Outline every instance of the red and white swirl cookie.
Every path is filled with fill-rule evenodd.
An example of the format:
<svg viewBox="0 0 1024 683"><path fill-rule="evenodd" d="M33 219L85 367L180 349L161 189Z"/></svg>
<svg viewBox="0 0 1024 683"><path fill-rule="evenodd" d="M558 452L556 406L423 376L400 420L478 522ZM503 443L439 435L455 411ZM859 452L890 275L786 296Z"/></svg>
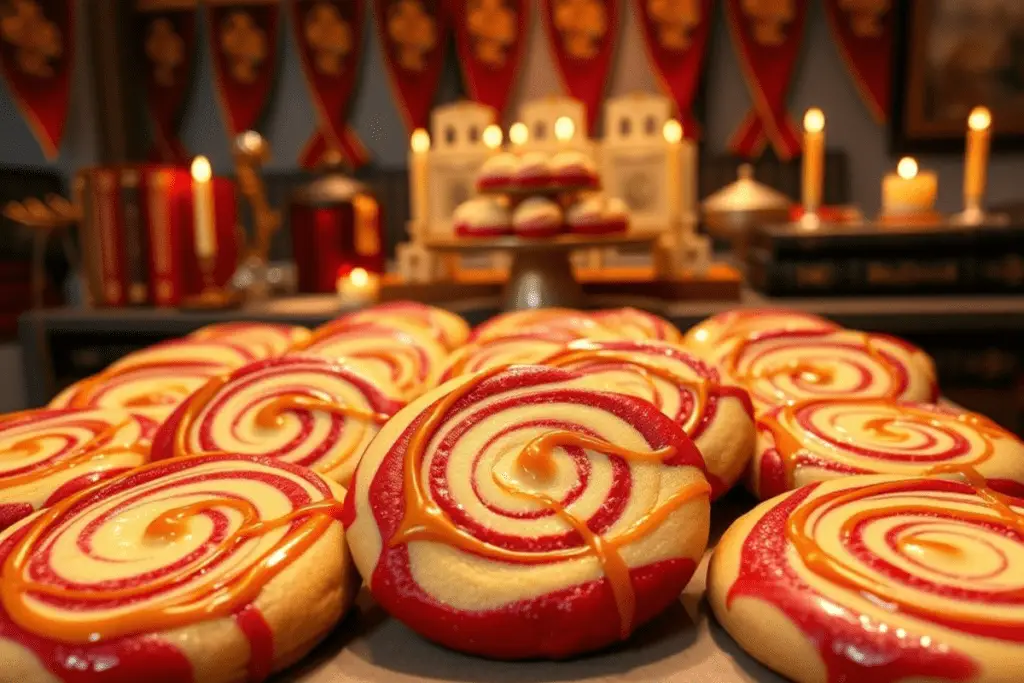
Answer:
<svg viewBox="0 0 1024 683"><path fill-rule="evenodd" d="M682 427L704 457L713 498L723 494L739 481L753 453L755 438L753 407L746 390L722 381L717 371L680 347L658 342L603 342L577 341L537 363L581 372L598 389L623 393L647 400Z"/></svg>
<svg viewBox="0 0 1024 683"><path fill-rule="evenodd" d="M819 316L803 312L784 309L736 309L710 317L690 329L686 334L683 343L697 354L709 360L717 360L727 353L734 343L754 334L805 330L830 330L839 329L838 325Z"/></svg>
<svg viewBox="0 0 1024 683"><path fill-rule="evenodd" d="M235 456L203 456L156 463L69 498L0 534L0 661L4 662L0 678L25 683L136 683L143 681L229 683L260 680L300 659L333 628L352 600L355 578L338 515L343 489L309 470L276 461Z"/></svg>
<svg viewBox="0 0 1024 683"><path fill-rule="evenodd" d="M444 382L455 377L505 365L536 364L578 338L571 330L553 328L546 330L539 330L529 334L501 336L486 341L471 343L459 349L452 354L440 381Z"/></svg>
<svg viewBox="0 0 1024 683"><path fill-rule="evenodd" d="M941 478L899 478L865 475L809 485L763 503L729 527L715 550L709 569L708 599L720 623L746 651L766 665L798 683L833 681L960 681L966 683L1006 683L1019 680L1024 654L1024 501L988 490L980 476L968 473L968 483Z"/></svg>
<svg viewBox="0 0 1024 683"><path fill-rule="evenodd" d="M416 335L425 335L434 340L439 341L448 351L453 350L465 344L470 335L470 327L462 317L444 309L412 301L395 301L377 305L371 308L344 316L325 325L331 327L355 324L371 323L386 326L393 326Z"/></svg>
<svg viewBox="0 0 1024 683"><path fill-rule="evenodd" d="M144 464L149 458L149 447L141 443L142 433L139 423L128 413L120 410L72 410L40 409L0 416L0 530L5 528L36 510L50 505L80 490Z"/></svg>
<svg viewBox="0 0 1024 683"><path fill-rule="evenodd" d="M934 402L939 395L933 362L923 351L905 341L893 337L850 330L804 330L751 335L737 342L723 359L720 367L736 381L747 388L758 410L809 398L884 398Z"/></svg>
<svg viewBox="0 0 1024 683"><path fill-rule="evenodd" d="M514 335L546 335L554 331L559 331L578 339L610 340L622 338L619 334L598 322L595 318L582 311L564 308L545 308L514 311L500 314L475 327L470 338L470 342L486 342L500 337Z"/></svg>
<svg viewBox="0 0 1024 683"><path fill-rule="evenodd" d="M283 324L252 322L225 322L206 326L195 331L188 337L195 340L219 340L229 342L251 350L258 358L267 358L283 355L295 344L303 341L309 337L310 332L307 328Z"/></svg>
<svg viewBox="0 0 1024 683"><path fill-rule="evenodd" d="M258 346L250 347L220 339L210 339L206 340L186 338L165 341L128 354L112 364L109 368L122 368L144 364L167 363L211 363L232 369L266 357L266 348Z"/></svg>
<svg viewBox="0 0 1024 683"><path fill-rule="evenodd" d="M617 333L626 339L641 341L647 340L680 343L683 337L682 333L669 321L657 315L631 307L601 310L593 312L590 316L604 327Z"/></svg>
<svg viewBox="0 0 1024 683"><path fill-rule="evenodd" d="M214 452L269 457L308 467L344 485L348 482L362 453L381 425L403 405L355 371L323 358L298 354L254 363L209 383L190 397L162 426L153 442L153 460Z"/></svg>
<svg viewBox="0 0 1024 683"><path fill-rule="evenodd" d="M923 403L901 402L888 399L807 399L770 410L759 417L757 450L750 472L751 490L761 498L765 499L809 483L856 474L884 474L919 476L940 465L971 466L1002 491L1024 496L1024 442L981 415Z"/></svg>
<svg viewBox="0 0 1024 683"><path fill-rule="evenodd" d="M441 343L423 334L412 334L395 326L368 322L324 326L316 330L308 341L295 347L295 352L323 357L354 368L377 384L385 393L407 401L435 385L445 365L449 353Z"/></svg>
<svg viewBox="0 0 1024 683"><path fill-rule="evenodd" d="M576 374L555 368L524 366L458 378L421 397L390 420L371 444L357 470L343 513L355 561L377 601L389 612L426 637L455 649L496 658L564 657L604 646L628 635L675 600L690 578L707 542L710 492L700 454L679 427L652 405L632 397L592 390Z"/></svg>

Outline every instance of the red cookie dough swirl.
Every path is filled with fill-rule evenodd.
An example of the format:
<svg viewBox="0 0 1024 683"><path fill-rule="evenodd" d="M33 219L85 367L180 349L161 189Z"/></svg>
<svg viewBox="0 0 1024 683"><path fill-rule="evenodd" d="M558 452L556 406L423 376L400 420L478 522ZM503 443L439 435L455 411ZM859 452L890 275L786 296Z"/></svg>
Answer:
<svg viewBox="0 0 1024 683"><path fill-rule="evenodd" d="M513 335L535 335L549 333L556 330L571 336L576 339L612 340L626 337L603 325L586 313L572 309L560 308L546 308L529 310L515 311L498 315L475 328L470 338L471 342L482 343L501 337Z"/></svg>
<svg viewBox="0 0 1024 683"><path fill-rule="evenodd" d="M236 368L251 362L267 357L260 348L251 348L238 344L218 339L200 340L189 338L182 338L165 341L128 354L110 366L111 369L147 364L164 363L184 363L193 362L217 364L229 368Z"/></svg>
<svg viewBox="0 0 1024 683"><path fill-rule="evenodd" d="M307 339L310 335L310 331L304 327L281 324L250 322L228 322L209 325L193 332L188 338L199 341L210 340L226 341L248 349L259 358L268 358L282 355L294 345Z"/></svg>
<svg viewBox="0 0 1024 683"><path fill-rule="evenodd" d="M455 649L498 658L561 657L598 648L622 638L676 599L692 574L708 539L709 491L700 454L678 426L646 401L589 389L579 375L555 368L524 366L454 379L406 407L382 428L358 467L343 515L355 560L379 604L426 637Z"/></svg>
<svg viewBox="0 0 1024 683"><path fill-rule="evenodd" d="M762 309L738 309L719 314L706 319L686 332L683 344L706 359L717 360L727 353L731 345L751 335L775 332L809 330L835 330L841 327L819 316L794 310L766 308Z"/></svg>
<svg viewBox="0 0 1024 683"><path fill-rule="evenodd" d="M295 347L295 351L326 358L353 367L371 379L389 393L405 400L412 399L437 383L449 353L439 342L420 335L414 335L394 327L372 323L354 323L341 326L327 326L317 329L308 341Z"/></svg>
<svg viewBox="0 0 1024 683"><path fill-rule="evenodd" d="M656 315L630 307L593 312L591 317L603 326L617 332L624 338L641 341L662 341L674 343L680 343L683 337L682 333L667 320Z"/></svg>
<svg viewBox="0 0 1024 683"><path fill-rule="evenodd" d="M119 410L71 410L41 409L0 416L0 530L5 528L37 509L48 506L80 490L144 464L149 459L149 448L141 444L142 434L140 425L129 413Z"/></svg>
<svg viewBox="0 0 1024 683"><path fill-rule="evenodd" d="M770 667L799 682L871 681L877 683L917 680L993 683L1019 680L1024 645L1024 501L987 489L983 478L968 469L959 474L967 481L938 478L897 478L868 475L809 485L764 503L734 523L719 542L710 565L708 598L718 619L743 648Z"/></svg>
<svg viewBox="0 0 1024 683"><path fill-rule="evenodd" d="M501 366L519 364L536 364L578 338L570 330L556 329L540 330L528 334L501 336L488 341L471 343L454 352L449 358L447 366L441 378L441 382L455 377Z"/></svg>
<svg viewBox="0 0 1024 683"><path fill-rule="evenodd" d="M717 371L680 347L658 342L603 342L577 341L537 363L578 371L591 380L595 388L628 394L647 400L682 427L704 457L714 498L728 491L741 477L753 452L755 437L753 407L745 389L722 382Z"/></svg>
<svg viewBox="0 0 1024 683"><path fill-rule="evenodd" d="M294 355L254 363L209 383L190 397L163 425L154 440L153 459L217 452L271 457L310 468L344 485L348 482L360 456L381 425L403 405L386 395L370 381L353 370L322 358Z"/></svg>
<svg viewBox="0 0 1024 683"><path fill-rule="evenodd" d="M763 500L808 483L854 474L886 474L918 476L939 465L971 466L1002 491L1024 494L1024 443L983 416L923 403L901 402L890 399L807 399L773 409L759 417L757 451L750 472L752 490Z"/></svg>
<svg viewBox="0 0 1024 683"><path fill-rule="evenodd" d="M888 398L921 401L935 401L938 391L933 363L924 352L908 343L892 337L849 330L807 330L803 331L765 333L746 337L733 347L722 363L725 372L748 389L758 410L806 398Z"/></svg>
<svg viewBox="0 0 1024 683"><path fill-rule="evenodd" d="M307 469L275 461L234 456L206 456L156 463L74 496L0 535L0 654L5 679L33 683L60 680L82 683L136 683L140 681L209 682L257 681L301 658L333 627L350 602L352 573L342 527L337 518L343 489Z"/></svg>
<svg viewBox="0 0 1024 683"><path fill-rule="evenodd" d="M449 352L461 346L469 339L470 328L464 319L453 313L443 309L411 301L397 301L377 305L372 308L345 316L331 323L327 326L370 323L386 326L395 326L414 335L427 335L430 339L440 342Z"/></svg>

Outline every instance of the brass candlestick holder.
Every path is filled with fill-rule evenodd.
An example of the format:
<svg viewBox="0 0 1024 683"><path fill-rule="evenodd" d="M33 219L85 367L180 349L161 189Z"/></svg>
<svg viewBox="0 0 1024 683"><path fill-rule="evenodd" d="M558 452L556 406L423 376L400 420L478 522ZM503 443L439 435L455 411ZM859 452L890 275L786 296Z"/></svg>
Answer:
<svg viewBox="0 0 1024 683"><path fill-rule="evenodd" d="M249 130L237 136L233 151L240 192L250 206L254 224L252 241L232 279L235 289L244 292L247 299L258 300L268 297L272 284L268 268L271 240L281 224L281 214L270 205L260 171L262 167L270 158L270 147L259 133Z"/></svg>
<svg viewBox="0 0 1024 683"><path fill-rule="evenodd" d="M78 251L73 242L70 228L78 224L81 219L81 209L62 197L50 194L45 198L45 202L35 198L9 202L3 209L3 215L13 222L24 226L32 231L31 275L32 301L32 308L42 308L45 304L46 277L45 268L45 260L46 248L50 238L56 233L60 236L65 256L73 273L79 272L79 264Z"/></svg>
<svg viewBox="0 0 1024 683"><path fill-rule="evenodd" d="M214 273L216 261L215 255L199 258L199 264L203 282L203 287L200 294L189 297L183 300L181 307L185 309L198 310L218 310L238 307L242 301L242 295L235 290L221 287L216 284Z"/></svg>

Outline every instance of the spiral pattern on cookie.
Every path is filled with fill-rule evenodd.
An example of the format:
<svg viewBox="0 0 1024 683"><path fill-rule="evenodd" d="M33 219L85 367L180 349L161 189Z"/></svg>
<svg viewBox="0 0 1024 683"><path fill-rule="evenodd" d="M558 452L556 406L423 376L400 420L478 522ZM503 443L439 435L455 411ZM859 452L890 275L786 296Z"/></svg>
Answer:
<svg viewBox="0 0 1024 683"><path fill-rule="evenodd" d="M506 365L527 364L536 364L578 338L570 331L559 329L537 330L528 334L501 336L486 341L471 343L457 350L449 357L447 366L442 374L441 381L445 381L454 377Z"/></svg>
<svg viewBox="0 0 1024 683"><path fill-rule="evenodd" d="M327 326L370 323L385 326L395 326L414 335L424 335L431 339L440 342L449 352L461 346L469 339L470 329L468 325L460 316L443 309L411 301L396 301L377 305L372 308L347 315L331 323Z"/></svg>
<svg viewBox="0 0 1024 683"><path fill-rule="evenodd" d="M678 426L645 401L590 389L579 375L555 368L522 366L487 371L449 382L404 408L383 428L360 461L344 516L354 557L376 598L387 610L424 635L458 649L499 657L560 656L597 647L624 636L673 601L689 578L706 542L709 490L699 453Z"/></svg>
<svg viewBox="0 0 1024 683"><path fill-rule="evenodd" d="M590 316L603 326L620 334L623 338L641 341L663 341L673 343L678 343L682 341L683 335L672 323L656 315L630 307L597 311Z"/></svg>
<svg viewBox="0 0 1024 683"><path fill-rule="evenodd" d="M763 408L805 398L888 398L934 402L938 395L933 363L928 356L910 344L892 337L849 330L821 331L805 331L768 333L747 337L735 345L723 361L724 370L748 389L757 407Z"/></svg>
<svg viewBox="0 0 1024 683"><path fill-rule="evenodd" d="M507 312L494 317L473 329L470 342L482 343L505 336L546 334L556 331L576 339L610 340L624 338L622 335L606 327L589 315L581 311L563 308L545 308Z"/></svg>
<svg viewBox="0 0 1024 683"><path fill-rule="evenodd" d="M804 484L841 475L882 473L914 476L940 465L971 466L989 479L1000 481L1000 489L1024 492L1024 443L983 416L928 404L881 399L807 399L773 409L758 418L759 439L757 460L751 474L759 497L767 498Z"/></svg>
<svg viewBox="0 0 1024 683"><path fill-rule="evenodd" d="M238 631L228 625L217 631L222 647L233 643L239 630L248 640L248 680L263 680L287 653L274 651L281 644L307 649L311 644L294 642L288 633L273 633L262 615L259 599L264 588L315 545L333 568L345 555L344 542L338 519L341 489L311 471L275 461L234 456L205 456L154 463L100 486L70 497L1 536L0 629L5 638L31 651L58 677L80 675L75 662L105 661L102 680L139 681L158 671L163 680L192 680L217 667L208 660L190 662L189 654L203 644L172 635L177 630L220 619L235 620Z"/></svg>
<svg viewBox="0 0 1024 683"><path fill-rule="evenodd" d="M308 341L295 347L295 352L323 357L352 367L369 377L386 391L404 400L414 398L435 384L442 371L448 355L447 350L437 341L392 327L370 323L354 323L341 326L329 325L318 329Z"/></svg>
<svg viewBox="0 0 1024 683"><path fill-rule="evenodd" d="M402 403L379 390L373 382L351 369L322 358L293 355L259 362L241 368L230 375L212 381L191 396L161 428L153 444L153 459L217 452L270 457L310 468L343 484L347 482L361 455L382 424L401 407Z"/></svg>
<svg viewBox="0 0 1024 683"><path fill-rule="evenodd" d="M0 530L35 510L53 503L79 490L143 464L149 459L149 448L142 443L143 434L140 425L129 413L119 410L40 409L0 416Z"/></svg>
<svg viewBox="0 0 1024 683"><path fill-rule="evenodd" d="M258 358L268 358L282 355L294 345L307 340L311 332L304 327L282 324L251 322L226 322L206 326L192 333L189 338L197 341L212 340L226 341L250 350Z"/></svg>
<svg viewBox="0 0 1024 683"><path fill-rule="evenodd" d="M232 369L266 357L265 350L258 347L251 348L231 342L217 339L202 340L186 338L165 341L131 353L112 364L110 368L122 368L144 364L173 363L205 363L216 364Z"/></svg>
<svg viewBox="0 0 1024 683"><path fill-rule="evenodd" d="M761 309L738 309L725 312L706 319L689 330L684 337L684 345L706 358L716 360L722 357L732 344L752 335L767 333L808 330L837 330L839 326L826 319L816 315L799 311L783 309L759 308Z"/></svg>

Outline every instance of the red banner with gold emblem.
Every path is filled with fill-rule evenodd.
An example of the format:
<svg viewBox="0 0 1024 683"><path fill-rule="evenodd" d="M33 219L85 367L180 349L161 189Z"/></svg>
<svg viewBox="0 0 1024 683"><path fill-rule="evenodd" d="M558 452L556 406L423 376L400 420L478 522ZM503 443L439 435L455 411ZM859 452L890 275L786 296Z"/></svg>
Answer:
<svg viewBox="0 0 1024 683"><path fill-rule="evenodd" d="M530 0L453 0L452 4L457 50L470 99L494 108L501 115L506 108L518 74L528 34Z"/></svg>
<svg viewBox="0 0 1024 683"><path fill-rule="evenodd" d="M798 58L804 29L808 0L727 0L727 16L734 45L754 104L753 108L733 136L729 145L734 152L744 157L758 157L762 152L769 141L780 159L786 160L798 155L802 147L800 137L786 107L787 94Z"/></svg>
<svg viewBox="0 0 1024 683"><path fill-rule="evenodd" d="M861 96L872 115L880 123L884 123L888 118L890 95L891 58L894 32L894 14L891 0L867 0L856 2L845 0L825 0L826 12L834 39Z"/></svg>
<svg viewBox="0 0 1024 683"><path fill-rule="evenodd" d="M306 81L317 110L319 128L306 145L300 157L300 164L307 169L344 161L354 169L368 162L368 153L353 129L346 123L356 85L363 39L364 12L362 0L289 0L292 23Z"/></svg>
<svg viewBox="0 0 1024 683"><path fill-rule="evenodd" d="M408 130L428 127L430 114L443 66L444 52L450 29L450 18L442 0L374 0L377 30L382 47L392 92Z"/></svg>
<svg viewBox="0 0 1024 683"><path fill-rule="evenodd" d="M614 50L618 29L618 0L542 0L543 17L549 43L565 89L573 97L586 105L589 131L593 132L598 118Z"/></svg>
<svg viewBox="0 0 1024 683"><path fill-rule="evenodd" d="M74 53L74 0L3 0L0 4L0 70L12 96L48 159L56 158L62 140L70 102L71 77Z"/></svg>
<svg viewBox="0 0 1024 683"><path fill-rule="evenodd" d="M713 14L713 0L635 0L635 6L650 63L663 92L673 100L683 125L684 134L689 138L697 138L699 129L692 114L692 106L700 80Z"/></svg>
<svg viewBox="0 0 1024 683"><path fill-rule="evenodd" d="M195 16L197 0L139 0L136 4L138 52L145 71L143 77L146 105L152 122L153 146L149 155L151 160L173 164L184 164L190 156L178 137L182 109L189 90L193 54L195 50L196 27Z"/></svg>
<svg viewBox="0 0 1024 683"><path fill-rule="evenodd" d="M263 112L273 85L276 72L279 11L278 0L204 0L207 9L208 33L215 75L215 82L228 134L233 139L238 134L255 127Z"/></svg>

